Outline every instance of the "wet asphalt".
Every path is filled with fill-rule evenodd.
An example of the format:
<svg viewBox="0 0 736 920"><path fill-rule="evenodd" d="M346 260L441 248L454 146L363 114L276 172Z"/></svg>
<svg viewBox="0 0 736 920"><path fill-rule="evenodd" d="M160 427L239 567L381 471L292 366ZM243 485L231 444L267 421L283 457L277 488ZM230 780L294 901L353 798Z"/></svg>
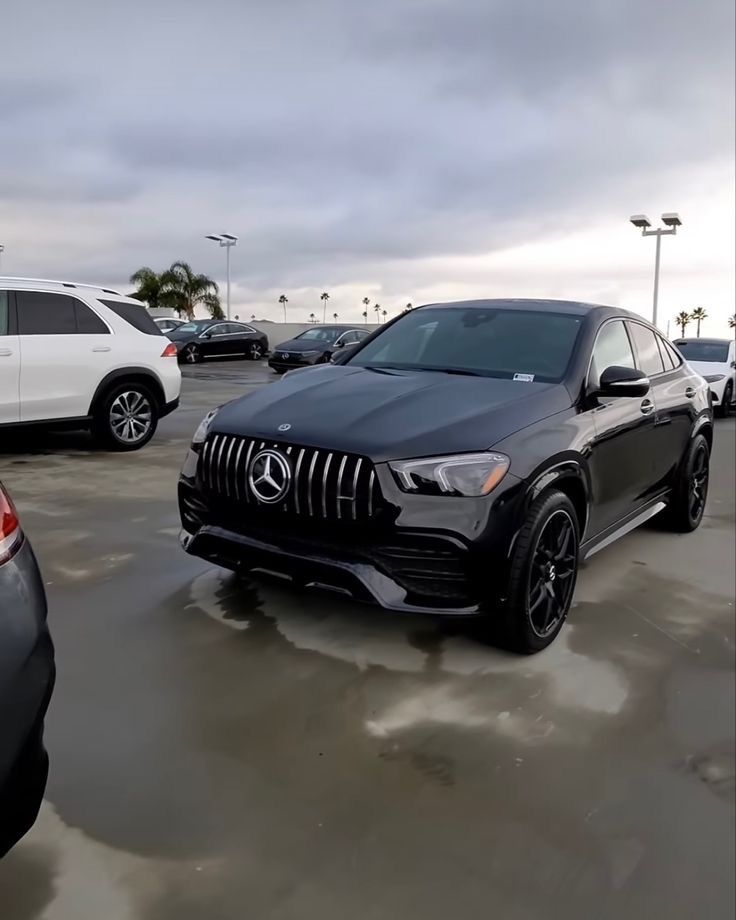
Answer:
<svg viewBox="0 0 736 920"><path fill-rule="evenodd" d="M52 766L46 800L35 828L0 866L0 916L5 920L430 920L597 918L732 918L734 914L734 419L718 422L709 502L703 526L688 537L642 528L591 559L581 574L569 623L549 651L520 659L485 645L468 629L428 618L395 616L331 596L298 593L279 583L245 584L179 550L176 481L189 436L209 408L273 380L265 366L237 362L186 368L182 408L162 423L154 441L142 452L122 456L98 452L83 433L27 437L0 455L0 476L10 488L43 567L57 652L58 680L46 727Z"/></svg>

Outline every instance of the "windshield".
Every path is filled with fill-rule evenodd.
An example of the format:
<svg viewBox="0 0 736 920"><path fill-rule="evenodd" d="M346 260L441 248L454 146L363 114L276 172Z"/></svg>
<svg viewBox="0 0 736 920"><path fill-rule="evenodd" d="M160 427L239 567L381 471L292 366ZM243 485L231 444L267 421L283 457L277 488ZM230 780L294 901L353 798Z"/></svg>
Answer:
<svg viewBox="0 0 736 920"><path fill-rule="evenodd" d="M694 340L695 341L681 341L676 343L676 346L680 352L688 361L692 361L710 363L724 363L728 360L729 342L710 342Z"/></svg>
<svg viewBox="0 0 736 920"><path fill-rule="evenodd" d="M198 332L206 328L210 325L210 321L203 321L199 322L196 321L190 322L177 326L175 331L178 333L193 333Z"/></svg>
<svg viewBox="0 0 736 920"><path fill-rule="evenodd" d="M342 332L342 329L337 329L321 327L310 329L300 334L295 338L302 340L311 340L330 344L334 342Z"/></svg>
<svg viewBox="0 0 736 920"><path fill-rule="evenodd" d="M513 379L559 382L565 374L583 320L583 316L545 311L448 307L410 312L361 349L348 363L352 365L404 369L434 370Z"/></svg>

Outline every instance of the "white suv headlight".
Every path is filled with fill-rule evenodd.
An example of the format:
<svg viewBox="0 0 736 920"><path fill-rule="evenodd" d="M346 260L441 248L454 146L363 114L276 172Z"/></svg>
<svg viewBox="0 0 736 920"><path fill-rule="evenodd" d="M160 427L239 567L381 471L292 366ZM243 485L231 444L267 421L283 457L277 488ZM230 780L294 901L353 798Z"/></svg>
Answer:
<svg viewBox="0 0 736 920"><path fill-rule="evenodd" d="M407 492L463 496L480 496L488 494L501 482L510 466L510 459L501 453L480 453L455 455L414 460L396 461L389 463L402 489Z"/></svg>

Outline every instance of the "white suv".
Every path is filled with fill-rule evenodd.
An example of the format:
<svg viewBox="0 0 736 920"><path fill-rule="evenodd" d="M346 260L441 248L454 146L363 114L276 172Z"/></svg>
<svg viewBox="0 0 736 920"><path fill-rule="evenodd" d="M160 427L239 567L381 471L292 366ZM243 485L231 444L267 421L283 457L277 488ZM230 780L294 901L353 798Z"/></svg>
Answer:
<svg viewBox="0 0 736 920"><path fill-rule="evenodd" d="M728 415L736 396L736 342L732 339L700 338L679 338L673 342L692 369L702 376L708 382L711 393L714 413L723 417Z"/></svg>
<svg viewBox="0 0 736 920"><path fill-rule="evenodd" d="M91 428L96 437L113 449L124 451L139 449L153 437L159 419L178 407L181 383L176 347L161 333L141 303L104 288L64 282L0 277L0 443L16 426L43 425L50 427Z"/></svg>

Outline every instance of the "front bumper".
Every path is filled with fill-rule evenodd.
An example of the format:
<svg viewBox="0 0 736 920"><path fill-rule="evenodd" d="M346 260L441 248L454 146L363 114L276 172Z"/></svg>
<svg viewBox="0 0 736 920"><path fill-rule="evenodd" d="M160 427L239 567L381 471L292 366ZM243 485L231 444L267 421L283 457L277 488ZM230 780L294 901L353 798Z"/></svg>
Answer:
<svg viewBox="0 0 736 920"><path fill-rule="evenodd" d="M388 471L379 471L383 502L373 519L358 526L343 522L306 519L249 504L217 500L200 488L195 478L181 477L179 487L179 500L183 529L181 543L187 552L228 569L249 573L265 572L285 576L299 586L329 589L394 611L466 616L493 609L504 595L508 576L508 557L523 496L521 485L510 473L489 498L477 499L408 495L399 491Z"/></svg>
<svg viewBox="0 0 736 920"><path fill-rule="evenodd" d="M277 352L272 354L268 361L269 366L278 373L282 373L300 368L310 367L325 361L323 354L313 355L306 357L297 353L289 353L289 359L284 358Z"/></svg>

